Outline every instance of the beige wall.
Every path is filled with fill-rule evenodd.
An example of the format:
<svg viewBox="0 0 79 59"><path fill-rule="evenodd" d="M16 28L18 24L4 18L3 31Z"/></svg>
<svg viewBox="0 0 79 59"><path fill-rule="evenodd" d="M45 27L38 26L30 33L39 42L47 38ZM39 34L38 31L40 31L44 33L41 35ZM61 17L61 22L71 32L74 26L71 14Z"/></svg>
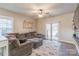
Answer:
<svg viewBox="0 0 79 59"><path fill-rule="evenodd" d="M68 42L71 43L75 43L74 39L73 38L73 34L72 23L73 17L73 13L68 13L66 14L61 15L54 17L53 17L46 19L41 19L37 20L37 31L38 33L42 33L45 34L45 24L48 23L59 22L59 40L62 41Z"/></svg>
<svg viewBox="0 0 79 59"><path fill-rule="evenodd" d="M0 9L0 15L2 16L13 17L14 21L13 32L21 32L19 33L23 32L27 32L30 30L26 29L23 29L23 20L32 20L34 23L33 27L34 26L32 30L29 31L31 31L35 30L36 27L37 32L40 33L45 34L45 24L48 23L59 22L60 23L59 28L59 40L67 42L74 43L74 39L72 37L73 32L72 27L72 25L73 13L64 14L59 16L49 18L43 19L38 19L36 22L37 23L35 28L35 21L35 20L32 19L23 15L12 12L8 11L9 10Z"/></svg>
<svg viewBox="0 0 79 59"><path fill-rule="evenodd" d="M35 30L35 23L34 23L33 27L34 28L29 30L27 29L23 29L23 21L26 20L30 20L34 22L35 22L36 21L26 16L12 12L8 11L9 10L0 9L0 15L6 17L4 16L8 17L12 17L13 19L13 32L21 32L19 33L31 31Z"/></svg>

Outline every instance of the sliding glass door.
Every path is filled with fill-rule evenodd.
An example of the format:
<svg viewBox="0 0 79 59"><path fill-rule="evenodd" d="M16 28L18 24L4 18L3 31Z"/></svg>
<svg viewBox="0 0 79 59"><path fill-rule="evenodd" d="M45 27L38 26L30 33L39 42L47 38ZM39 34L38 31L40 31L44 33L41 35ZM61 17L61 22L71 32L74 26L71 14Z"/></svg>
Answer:
<svg viewBox="0 0 79 59"><path fill-rule="evenodd" d="M58 38L58 32L59 24L57 23L51 23L53 24L50 23L48 24L46 24L46 38L49 40L57 40Z"/></svg>
<svg viewBox="0 0 79 59"><path fill-rule="evenodd" d="M50 39L51 41L51 24L46 24L46 39Z"/></svg>

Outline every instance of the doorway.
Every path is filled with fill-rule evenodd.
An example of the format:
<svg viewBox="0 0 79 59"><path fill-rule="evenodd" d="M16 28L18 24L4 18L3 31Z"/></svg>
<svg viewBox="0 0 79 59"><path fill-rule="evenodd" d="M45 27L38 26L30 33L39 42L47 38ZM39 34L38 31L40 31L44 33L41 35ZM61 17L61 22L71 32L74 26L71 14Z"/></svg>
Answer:
<svg viewBox="0 0 79 59"><path fill-rule="evenodd" d="M46 39L51 40L58 40L58 36L59 28L59 23L48 23L50 24L46 24Z"/></svg>

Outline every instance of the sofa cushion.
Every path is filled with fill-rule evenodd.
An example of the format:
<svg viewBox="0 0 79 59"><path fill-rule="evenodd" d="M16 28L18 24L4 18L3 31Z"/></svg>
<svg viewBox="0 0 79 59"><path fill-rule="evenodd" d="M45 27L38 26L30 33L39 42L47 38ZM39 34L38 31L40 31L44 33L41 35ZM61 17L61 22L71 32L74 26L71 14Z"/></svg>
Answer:
<svg viewBox="0 0 79 59"><path fill-rule="evenodd" d="M20 40L24 40L22 39L25 38L25 35L23 34L19 34L15 36Z"/></svg>
<svg viewBox="0 0 79 59"><path fill-rule="evenodd" d="M33 38L33 37L31 33L27 33L27 37L26 35L27 39L29 39Z"/></svg>
<svg viewBox="0 0 79 59"><path fill-rule="evenodd" d="M17 37L21 44L22 43L23 43L27 41L27 39L24 34L18 34Z"/></svg>
<svg viewBox="0 0 79 59"><path fill-rule="evenodd" d="M28 39L29 41L34 42L39 42L43 40L40 38L31 38L33 39Z"/></svg>

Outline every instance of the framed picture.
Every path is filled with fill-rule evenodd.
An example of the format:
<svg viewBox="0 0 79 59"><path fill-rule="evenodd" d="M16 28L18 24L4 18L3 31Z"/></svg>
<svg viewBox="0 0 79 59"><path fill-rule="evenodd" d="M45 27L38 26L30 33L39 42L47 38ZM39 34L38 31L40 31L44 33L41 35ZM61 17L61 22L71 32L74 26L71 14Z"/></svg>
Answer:
<svg viewBox="0 0 79 59"><path fill-rule="evenodd" d="M33 21L29 21L25 20L23 22L23 28L26 29L32 29L33 25Z"/></svg>

